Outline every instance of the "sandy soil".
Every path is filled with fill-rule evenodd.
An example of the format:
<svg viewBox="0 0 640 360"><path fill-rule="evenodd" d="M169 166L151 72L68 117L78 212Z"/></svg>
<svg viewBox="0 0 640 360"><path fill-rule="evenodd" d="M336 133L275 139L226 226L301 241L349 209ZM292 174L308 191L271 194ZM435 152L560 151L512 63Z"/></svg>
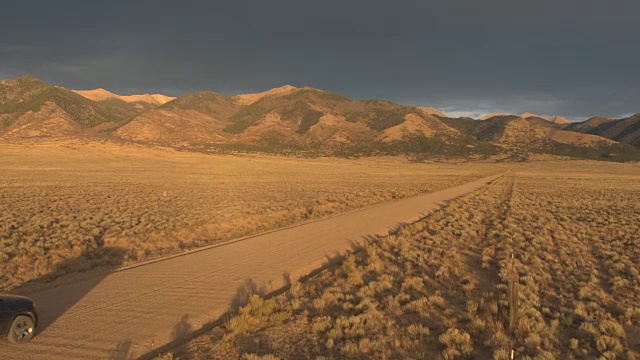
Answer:
<svg viewBox="0 0 640 360"><path fill-rule="evenodd" d="M20 347L4 343L0 344L0 359L117 359L150 358L158 352L196 336L216 324L230 310L235 310L250 293L268 293L326 264L369 236L382 235L401 223L413 222L450 200L483 186L497 177L496 175L442 191L375 206L327 219L320 220L163 260L106 273L77 274L66 276L21 292L37 300L41 321L38 335L31 343Z"/></svg>

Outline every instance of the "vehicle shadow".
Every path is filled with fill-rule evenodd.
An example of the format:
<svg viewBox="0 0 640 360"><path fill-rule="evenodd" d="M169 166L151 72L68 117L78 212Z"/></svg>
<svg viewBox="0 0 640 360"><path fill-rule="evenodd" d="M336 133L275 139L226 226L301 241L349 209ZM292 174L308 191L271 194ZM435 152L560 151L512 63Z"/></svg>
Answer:
<svg viewBox="0 0 640 360"><path fill-rule="evenodd" d="M126 250L118 247L100 247L87 250L77 256L58 263L50 273L28 282L14 289L12 293L32 298L36 303L39 319L37 328L36 337L43 332L59 318L69 310L93 289L107 276L114 271L124 262Z"/></svg>

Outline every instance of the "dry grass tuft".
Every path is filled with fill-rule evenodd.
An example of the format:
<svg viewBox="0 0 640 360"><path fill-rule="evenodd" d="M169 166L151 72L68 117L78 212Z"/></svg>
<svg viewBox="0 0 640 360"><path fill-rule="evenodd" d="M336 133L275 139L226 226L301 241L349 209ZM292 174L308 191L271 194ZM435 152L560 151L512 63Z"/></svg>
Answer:
<svg viewBox="0 0 640 360"><path fill-rule="evenodd" d="M412 164L402 159L354 160L320 159L297 159L262 156L215 156L117 145L25 145L3 144L0 157L0 288L7 289L36 278L83 270L102 265L117 266L123 262L135 262L278 228L375 204L461 184L496 171L490 165L474 166ZM65 260L110 247L125 248L124 260L103 256L89 257L74 262L76 268L60 268Z"/></svg>
<svg viewBox="0 0 640 360"><path fill-rule="evenodd" d="M515 171L486 187L450 203L446 208L389 236L365 244L362 250L347 256L339 266L321 273L297 287L296 306L283 300L282 305L292 314L290 319L246 336L263 338L270 350L286 358L432 358L437 359L482 358L506 359L514 349L516 358L529 359L575 358L637 358L640 351L636 336L639 332L640 270L637 260L640 256L640 171L626 173L614 166L607 175L594 168L561 172L541 169L530 164L516 166ZM519 290L517 325L509 331L508 283L514 271L517 275ZM228 338L238 355L247 349ZM282 299L293 299L291 295L283 294ZM294 340L298 347L288 346Z"/></svg>

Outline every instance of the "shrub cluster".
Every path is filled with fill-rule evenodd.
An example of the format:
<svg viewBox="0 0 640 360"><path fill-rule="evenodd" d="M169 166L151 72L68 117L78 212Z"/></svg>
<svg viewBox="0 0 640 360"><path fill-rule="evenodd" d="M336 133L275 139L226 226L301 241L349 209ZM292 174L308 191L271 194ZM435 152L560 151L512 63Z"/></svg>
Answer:
<svg viewBox="0 0 640 360"><path fill-rule="evenodd" d="M103 168L105 160L88 162L78 155L72 159L64 156L47 158L44 165L27 158L21 161L31 165L20 167L1 163L0 180L0 289L7 289L33 279L100 266L143 260L289 225L309 219L326 216L377 203L437 190L469 181L487 172L462 169L444 176L437 165L411 165L403 171L390 175L391 165L364 166L352 160L332 166L320 161L277 159L250 159L196 155L178 164L169 162L172 158L146 159L142 162L108 160L114 163ZM82 261L75 261L77 269L62 269L60 263L110 247L125 248L124 259L105 256L90 256Z"/></svg>
<svg viewBox="0 0 640 360"><path fill-rule="evenodd" d="M518 359L589 358L611 359L638 358L637 335L640 331L640 236L640 184L631 177L578 177L570 179L559 175L509 174L490 185L463 198L452 201L447 207L418 222L406 226L388 236L368 242L341 262L277 297L278 312L289 314L288 318L270 326L246 328L243 334L223 329L224 337L211 336L210 346L199 341L199 353L215 358L239 358L250 356L278 356L282 358L419 358L448 359L481 358L508 359L513 350ZM515 324L509 322L509 283L514 274L518 283L518 310ZM260 338L260 347L248 340Z"/></svg>

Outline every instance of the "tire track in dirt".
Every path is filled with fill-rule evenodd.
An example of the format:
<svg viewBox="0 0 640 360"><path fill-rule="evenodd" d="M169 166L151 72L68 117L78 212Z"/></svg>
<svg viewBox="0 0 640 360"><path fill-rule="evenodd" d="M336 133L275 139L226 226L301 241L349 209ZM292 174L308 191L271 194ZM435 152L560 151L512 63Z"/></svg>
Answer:
<svg viewBox="0 0 640 360"><path fill-rule="evenodd" d="M484 291L492 291L500 281L500 266L497 259L494 258L506 259L511 255L503 252L496 254L497 242L496 244L494 232L498 226L503 226L508 216L513 195L515 175L509 172L501 181L506 181L505 189L498 193L499 199L483 221L484 227L484 232L477 243L471 244L465 244L467 247L458 251L468 257L466 263L478 277L479 281L478 287ZM491 250L490 255L491 261L486 262L483 267L485 250Z"/></svg>
<svg viewBox="0 0 640 360"><path fill-rule="evenodd" d="M37 337L30 344L18 346L0 343L0 359L132 359L148 356L168 344L183 341L208 328L230 310L237 308L250 293L266 293L274 291L324 265L333 257L344 253L367 236L386 234L390 229L402 223L414 222L454 198L464 195L485 185L501 175L496 175L448 189L371 207L342 215L256 236L176 257L124 269L113 273L74 280L73 275L65 276L26 294L37 301L43 324Z"/></svg>

